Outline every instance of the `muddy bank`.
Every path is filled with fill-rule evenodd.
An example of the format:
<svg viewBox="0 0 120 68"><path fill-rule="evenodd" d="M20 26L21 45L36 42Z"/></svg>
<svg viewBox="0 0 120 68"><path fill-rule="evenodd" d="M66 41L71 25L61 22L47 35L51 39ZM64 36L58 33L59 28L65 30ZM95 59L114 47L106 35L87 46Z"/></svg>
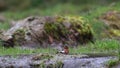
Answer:
<svg viewBox="0 0 120 68"><path fill-rule="evenodd" d="M0 68L54 68L52 67L57 68L106 68L107 66L105 65L107 61L112 60L117 58L115 57L96 57L92 58L92 57L90 58L86 55L64 55L60 54L54 55L43 54L40 54L36 55L23 55L14 57L8 56L3 56L5 57L1 56L0 59Z"/></svg>

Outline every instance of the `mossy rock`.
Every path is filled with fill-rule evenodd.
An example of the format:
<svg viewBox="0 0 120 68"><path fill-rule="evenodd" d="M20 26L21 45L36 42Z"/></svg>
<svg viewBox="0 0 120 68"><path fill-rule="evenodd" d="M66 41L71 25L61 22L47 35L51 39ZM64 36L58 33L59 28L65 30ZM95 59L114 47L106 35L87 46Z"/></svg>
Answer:
<svg viewBox="0 0 120 68"><path fill-rule="evenodd" d="M110 11L106 12L102 17L101 15L101 19L108 27L105 33L107 33L103 35L106 36L107 36L111 38L116 37L120 37L120 12L115 10L114 11Z"/></svg>
<svg viewBox="0 0 120 68"><path fill-rule="evenodd" d="M110 28L109 33L114 36L119 36L120 38L120 30L115 29L111 29Z"/></svg>
<svg viewBox="0 0 120 68"><path fill-rule="evenodd" d="M54 19L54 21L50 22L49 21L45 24L44 28L47 35L51 36L53 40L54 38L55 42L56 40L58 41L62 41L64 43L69 43L66 41L70 41L70 40L80 43L87 43L88 41L92 41L93 39L93 34L92 30L93 31L92 29L88 23L89 22L82 17L72 16L55 16Z"/></svg>
<svg viewBox="0 0 120 68"><path fill-rule="evenodd" d="M19 22L15 24L17 25L15 25L5 33L4 32L4 36L8 39L12 38L13 42L14 40L15 45L17 44L22 45L21 43L25 44L27 41L27 43L33 41L31 42L37 43L41 46L44 47L49 45L53 43L60 43L72 45L77 43L82 44L89 43L87 42L93 41L93 32L92 28L89 24L89 21L83 18L84 17L76 16L50 16L40 17L34 16L36 17L29 17L21 21L17 21ZM27 39L26 38L26 37L30 39L29 40Z"/></svg>

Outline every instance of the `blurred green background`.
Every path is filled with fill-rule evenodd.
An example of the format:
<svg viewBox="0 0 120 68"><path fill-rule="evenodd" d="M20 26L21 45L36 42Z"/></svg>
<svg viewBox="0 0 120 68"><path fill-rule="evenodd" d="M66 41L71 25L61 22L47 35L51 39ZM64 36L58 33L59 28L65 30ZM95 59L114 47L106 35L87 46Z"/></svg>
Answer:
<svg viewBox="0 0 120 68"><path fill-rule="evenodd" d="M0 11L9 10L15 10L13 11L18 10L24 10L34 8L41 8L39 9L51 8L59 4L70 4L78 6L88 4L92 4L90 5L95 4L99 4L104 5L108 4L112 2L116 2L120 0L0 0Z"/></svg>
<svg viewBox="0 0 120 68"><path fill-rule="evenodd" d="M96 38L103 38L99 35L101 35L102 31L106 29L107 28L101 20L99 20L99 17L105 13L109 11L116 10L116 11L120 11L120 0L0 0L0 13L1 11L0 15L1 15L6 18L5 22L11 22L11 20L16 20L14 21L18 20L23 19L29 16L46 16L63 15L71 15L75 16L75 15L84 17L84 18L88 19L88 20L90 24L93 28L95 33L94 33ZM10 27L9 24L5 23L0 23L0 29L8 29Z"/></svg>

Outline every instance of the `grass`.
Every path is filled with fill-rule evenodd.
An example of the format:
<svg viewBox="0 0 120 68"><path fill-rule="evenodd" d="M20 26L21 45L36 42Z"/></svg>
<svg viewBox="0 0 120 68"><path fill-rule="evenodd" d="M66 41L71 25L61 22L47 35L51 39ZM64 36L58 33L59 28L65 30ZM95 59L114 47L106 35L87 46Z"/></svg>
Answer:
<svg viewBox="0 0 120 68"><path fill-rule="evenodd" d="M72 54L77 53L77 54L82 53L117 53L119 42L115 40L97 40L97 42L96 40L94 44L92 43L86 44L88 45L83 45L79 46L76 48L70 48L70 53L74 53Z"/></svg>
<svg viewBox="0 0 120 68"><path fill-rule="evenodd" d="M115 60L116 59L112 60L109 60L106 64L108 68L112 68L120 63L117 59Z"/></svg>
<svg viewBox="0 0 120 68"><path fill-rule="evenodd" d="M119 42L115 40L100 40L96 41L93 45L93 43L90 43L86 45L82 45L77 47L77 48L70 47L70 48L69 51L70 49L70 54L77 54L92 53L113 53L117 54L118 46ZM28 49L23 49L18 47L12 48L5 48L1 46L0 49L0 53L1 51L0 55L13 55L26 54L30 54L41 53L45 53L56 54L56 50L51 48L44 48L32 49L26 48Z"/></svg>
<svg viewBox="0 0 120 68"><path fill-rule="evenodd" d="M8 22L4 23L0 23L0 29L8 30L6 29L10 28L10 26Z"/></svg>
<svg viewBox="0 0 120 68"><path fill-rule="evenodd" d="M54 54L56 52L51 48L52 49L47 48L43 49L44 48L34 49L28 49L30 48L24 49L19 47L9 48L5 48L1 46L0 47L0 56L9 55L13 55L14 56L19 55L23 55L28 54L26 55L32 54L45 53L49 53Z"/></svg>

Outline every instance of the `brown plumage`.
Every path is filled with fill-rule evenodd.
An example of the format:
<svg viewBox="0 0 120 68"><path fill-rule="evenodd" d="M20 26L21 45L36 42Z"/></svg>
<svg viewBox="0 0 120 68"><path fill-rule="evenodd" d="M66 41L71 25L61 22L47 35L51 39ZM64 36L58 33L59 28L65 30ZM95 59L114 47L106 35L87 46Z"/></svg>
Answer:
<svg viewBox="0 0 120 68"><path fill-rule="evenodd" d="M60 51L60 53L65 54L69 54L69 50L68 46L64 46L64 47L63 51Z"/></svg>
<svg viewBox="0 0 120 68"><path fill-rule="evenodd" d="M50 36L48 36L49 40L49 43L52 44L53 42L53 38Z"/></svg>

